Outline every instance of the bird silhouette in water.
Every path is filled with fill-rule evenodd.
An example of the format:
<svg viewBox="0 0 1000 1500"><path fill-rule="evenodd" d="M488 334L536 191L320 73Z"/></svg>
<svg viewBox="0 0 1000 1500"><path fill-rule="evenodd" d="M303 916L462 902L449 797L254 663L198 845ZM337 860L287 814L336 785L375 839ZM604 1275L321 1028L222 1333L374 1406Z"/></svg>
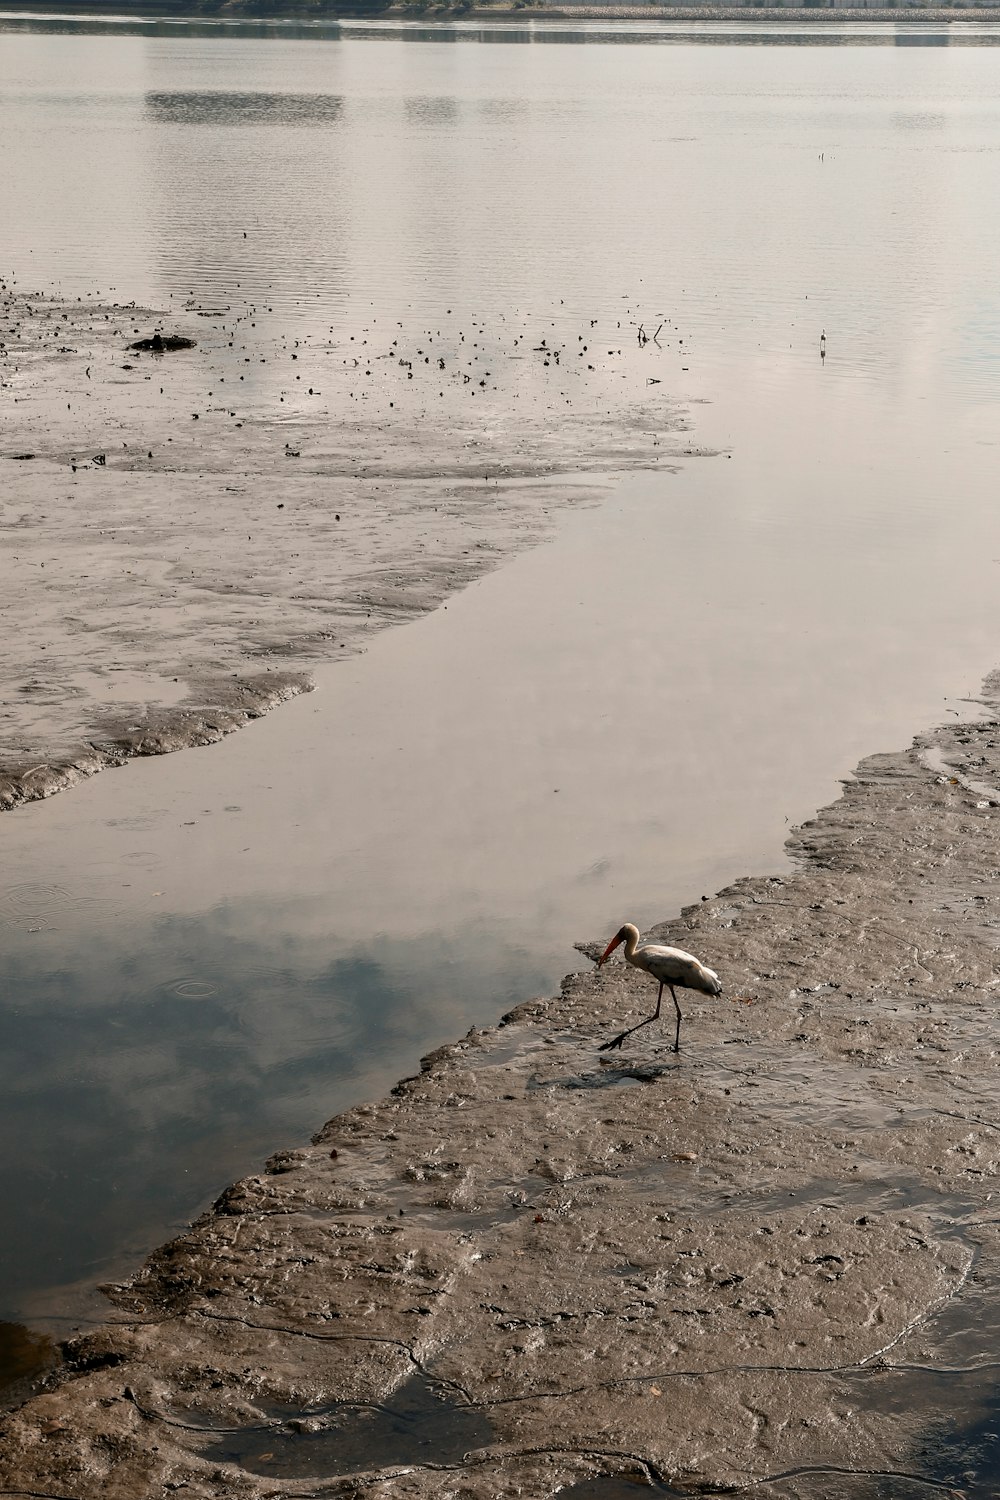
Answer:
<svg viewBox="0 0 1000 1500"><path fill-rule="evenodd" d="M693 955L679 948L653 943L639 943L640 933L633 923L626 923L617 931L598 961L599 969L621 943L625 944L624 956L627 963L649 974L660 982L655 1012L602 1045L599 1050L603 1051L621 1047L625 1039L639 1029L659 1018L664 986L670 990L676 1013L676 1027L673 1051L679 1053L679 1039L682 1016L674 986L695 990L713 996L720 995L723 987L718 975Z"/></svg>

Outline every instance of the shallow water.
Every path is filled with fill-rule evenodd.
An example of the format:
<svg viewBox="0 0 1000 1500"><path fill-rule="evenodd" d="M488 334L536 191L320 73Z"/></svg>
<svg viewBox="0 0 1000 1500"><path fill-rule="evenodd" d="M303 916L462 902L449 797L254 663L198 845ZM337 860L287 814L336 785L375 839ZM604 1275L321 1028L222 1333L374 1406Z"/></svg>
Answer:
<svg viewBox="0 0 1000 1500"><path fill-rule="evenodd" d="M459 1464L466 1453L492 1443L494 1432L484 1414L449 1398L450 1393L435 1388L422 1374L414 1374L383 1404L357 1405L346 1403L319 1411L284 1411L271 1413L273 1429L250 1428L195 1443L202 1458L236 1464L253 1473L285 1479L309 1478L357 1472L370 1467L372 1453L378 1453L381 1464ZM298 1419L315 1424L315 1429L306 1435L288 1429L288 1422Z"/></svg>
<svg viewBox="0 0 1000 1500"><path fill-rule="evenodd" d="M606 479L603 503L559 520L554 541L482 580L435 614L375 640L365 658L320 671L317 691L218 747L129 768L3 820L0 1120L15 1147L0 1164L0 1196L16 1208L2 1251L3 1317L79 1317L95 1282L129 1265L274 1148L301 1139L336 1110L393 1082L427 1047L550 987L580 960L571 943L611 932L625 916L647 924L742 873L780 867L785 830L831 796L862 753L895 746L944 713L966 713L997 653L997 228L994 186L1000 119L991 51L974 46L905 49L911 31L798 30L755 31L752 53L733 35L602 28L579 47L570 28L469 29L337 27L332 35L244 28L0 24L0 118L5 196L19 208L4 229L3 269L27 287L165 303L261 308L258 344L430 317L617 323L666 319L659 379L689 409L693 442L718 452L673 472ZM275 394L262 379L249 399L266 413Z"/></svg>

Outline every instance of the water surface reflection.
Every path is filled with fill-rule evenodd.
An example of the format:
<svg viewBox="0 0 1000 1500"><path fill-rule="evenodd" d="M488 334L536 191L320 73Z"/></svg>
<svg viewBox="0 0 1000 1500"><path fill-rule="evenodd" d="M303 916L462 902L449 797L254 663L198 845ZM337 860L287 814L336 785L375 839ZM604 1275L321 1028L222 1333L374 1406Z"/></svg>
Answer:
<svg viewBox="0 0 1000 1500"><path fill-rule="evenodd" d="M336 96L321 94L311 95L222 92L206 92L148 93L145 99L146 110L153 121L167 124L236 126L316 124L329 125L336 123L344 102Z"/></svg>
<svg viewBox="0 0 1000 1500"><path fill-rule="evenodd" d="M495 991L496 976L503 970L511 1003L545 978L528 955L505 951L490 930L429 933L402 941L386 933L357 938L341 931L331 911L327 937L318 910L312 938L291 937L283 905L223 903L196 915L145 913L124 902L116 914L78 926L65 907L49 928L6 928L1 978L0 1049L4 1055L0 1134L20 1144L0 1162L0 1199L23 1210L9 1216L0 1254L4 1307L49 1311L44 1289L95 1279L151 1249L150 1226L184 1223L226 1183L284 1140L299 1139L329 1112L392 1082L412 1062L428 1036L465 1028L469 1017L494 1018L506 998Z"/></svg>

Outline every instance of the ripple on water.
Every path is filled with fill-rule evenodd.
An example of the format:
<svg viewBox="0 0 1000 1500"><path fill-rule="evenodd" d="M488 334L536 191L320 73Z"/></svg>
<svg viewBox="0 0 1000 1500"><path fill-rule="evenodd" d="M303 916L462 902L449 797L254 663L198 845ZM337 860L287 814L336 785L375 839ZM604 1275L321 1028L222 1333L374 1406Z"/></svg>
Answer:
<svg viewBox="0 0 1000 1500"><path fill-rule="evenodd" d="M166 809L159 808L149 810L140 814L128 815L105 819L105 827L118 828L128 831L148 831L156 826L158 822L166 813Z"/></svg>
<svg viewBox="0 0 1000 1500"><path fill-rule="evenodd" d="M217 986L206 980L193 977L186 977L169 982L165 987L172 993L186 999L198 1000L210 998L218 993Z"/></svg>
<svg viewBox="0 0 1000 1500"><path fill-rule="evenodd" d="M239 963L238 974L233 970L217 970L209 963L208 972L176 974L162 981L157 987L162 991L187 1000L206 1000L230 990L237 977L240 991L246 998L289 985L289 972L263 964Z"/></svg>
<svg viewBox="0 0 1000 1500"><path fill-rule="evenodd" d="M151 850L136 850L127 852L120 857L120 862L134 867L151 869L163 863L163 856Z"/></svg>
<svg viewBox="0 0 1000 1500"><path fill-rule="evenodd" d="M56 924L60 918L110 909L114 903L108 898L75 893L61 885L41 882L20 882L0 889L0 922L13 926L46 927Z"/></svg>

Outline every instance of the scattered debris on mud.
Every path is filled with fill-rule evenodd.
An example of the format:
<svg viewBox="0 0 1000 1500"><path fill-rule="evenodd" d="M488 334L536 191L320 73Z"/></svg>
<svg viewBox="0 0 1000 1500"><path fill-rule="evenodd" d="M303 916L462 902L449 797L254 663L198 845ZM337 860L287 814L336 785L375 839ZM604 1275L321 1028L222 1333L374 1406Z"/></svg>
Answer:
<svg viewBox="0 0 1000 1500"><path fill-rule="evenodd" d="M651 395L645 381L652 362L678 359L676 335L669 328L655 347L617 329L596 353L589 318L580 330L556 309L540 334L517 319L459 327L453 309L442 309L440 329L359 327L356 334L289 333L265 305L188 306L185 321L204 315L197 342L186 334L142 333L178 316L122 303L29 294L0 282L0 377L7 415L0 451L0 512L6 563L0 608L6 693L0 705L0 809L59 789L124 756L204 743L209 722L245 723L231 695L252 687L259 713L307 679L312 663L362 650L375 631L431 609L516 551L549 535L558 508L595 502L606 484L593 476L700 456L667 381ZM160 356L183 345L188 354L168 362Z"/></svg>

